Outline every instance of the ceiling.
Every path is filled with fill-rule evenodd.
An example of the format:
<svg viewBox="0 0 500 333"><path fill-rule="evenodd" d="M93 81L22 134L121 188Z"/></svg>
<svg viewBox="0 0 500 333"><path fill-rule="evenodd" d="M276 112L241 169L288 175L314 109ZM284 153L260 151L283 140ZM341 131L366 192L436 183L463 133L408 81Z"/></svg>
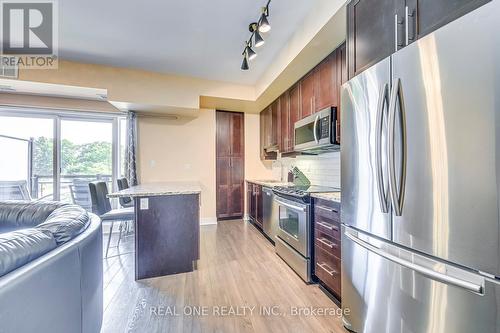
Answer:
<svg viewBox="0 0 500 333"><path fill-rule="evenodd" d="M65 0L59 2L59 56L63 59L81 62L139 69L244 84L255 84L280 50L292 36L317 0L271 0L269 21L272 27L271 31L264 36L266 43L263 47L256 49L258 56L250 65L250 71L240 71L244 41L249 37L248 24L258 19L260 9L267 0L146 0L142 1L122 0Z"/></svg>

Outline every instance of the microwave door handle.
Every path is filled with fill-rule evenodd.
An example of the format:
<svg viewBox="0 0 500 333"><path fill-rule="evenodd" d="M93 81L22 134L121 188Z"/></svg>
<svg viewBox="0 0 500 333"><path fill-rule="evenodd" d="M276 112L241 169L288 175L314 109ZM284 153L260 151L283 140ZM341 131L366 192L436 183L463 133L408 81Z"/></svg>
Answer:
<svg viewBox="0 0 500 333"><path fill-rule="evenodd" d="M384 119L387 119L384 116L384 111L387 106L388 108L388 100L389 86L386 82L380 92L378 104L377 109L375 139L375 153L376 175L378 193L381 211L384 213L388 213L388 201L383 172L382 156L382 137L384 125Z"/></svg>
<svg viewBox="0 0 500 333"><path fill-rule="evenodd" d="M319 144L319 141L317 132L318 122L320 117L318 116L320 115L316 115L314 123L313 131L314 137L314 139L317 144Z"/></svg>

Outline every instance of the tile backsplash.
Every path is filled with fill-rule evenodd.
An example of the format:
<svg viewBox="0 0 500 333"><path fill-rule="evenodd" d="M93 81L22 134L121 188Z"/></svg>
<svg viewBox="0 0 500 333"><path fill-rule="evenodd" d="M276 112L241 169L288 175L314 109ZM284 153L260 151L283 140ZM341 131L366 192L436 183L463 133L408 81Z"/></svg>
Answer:
<svg viewBox="0 0 500 333"><path fill-rule="evenodd" d="M273 175L275 179L280 179L286 181L287 177L288 171L295 166L299 168L308 178L313 185L320 185L325 186L340 187L340 152L333 152L319 155L303 155L292 158L287 157L278 159L277 161L273 162Z"/></svg>

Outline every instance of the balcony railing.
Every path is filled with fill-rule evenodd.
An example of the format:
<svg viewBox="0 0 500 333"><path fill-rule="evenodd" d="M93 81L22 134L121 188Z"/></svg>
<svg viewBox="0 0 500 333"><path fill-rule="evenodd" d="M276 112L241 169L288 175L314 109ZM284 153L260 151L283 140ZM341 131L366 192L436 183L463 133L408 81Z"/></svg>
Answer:
<svg viewBox="0 0 500 333"><path fill-rule="evenodd" d="M82 180L90 182L95 181L104 181L108 184L108 188L111 189L112 183L112 175L106 174L96 174L92 175L76 174L70 175L61 175L60 181L60 185L61 191L60 190L61 201L71 202L70 184L72 186L75 180ZM42 198L53 194L54 179L52 175L33 175L32 179L31 188L31 194L33 198Z"/></svg>

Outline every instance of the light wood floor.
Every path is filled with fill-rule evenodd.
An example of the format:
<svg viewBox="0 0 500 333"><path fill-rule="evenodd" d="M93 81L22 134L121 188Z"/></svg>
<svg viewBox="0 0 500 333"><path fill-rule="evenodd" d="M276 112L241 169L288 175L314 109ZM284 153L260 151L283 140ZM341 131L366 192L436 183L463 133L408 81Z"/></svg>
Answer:
<svg viewBox="0 0 500 333"><path fill-rule="evenodd" d="M299 309L306 312L315 309L338 310L337 306L315 285L306 285L274 252L274 247L249 223L238 220L221 222L216 226L201 226L201 258L198 264L198 270L192 272L134 282L133 235L123 239L118 250L114 248L110 249L109 258L104 260L104 314L102 332L284 332L326 332L345 333L339 316L325 315L315 316L309 313L295 314ZM274 310L279 315L261 314L265 308ZM189 311L200 311L197 315L187 315ZM231 314L231 309L240 313ZM113 246L117 239L112 239Z"/></svg>

